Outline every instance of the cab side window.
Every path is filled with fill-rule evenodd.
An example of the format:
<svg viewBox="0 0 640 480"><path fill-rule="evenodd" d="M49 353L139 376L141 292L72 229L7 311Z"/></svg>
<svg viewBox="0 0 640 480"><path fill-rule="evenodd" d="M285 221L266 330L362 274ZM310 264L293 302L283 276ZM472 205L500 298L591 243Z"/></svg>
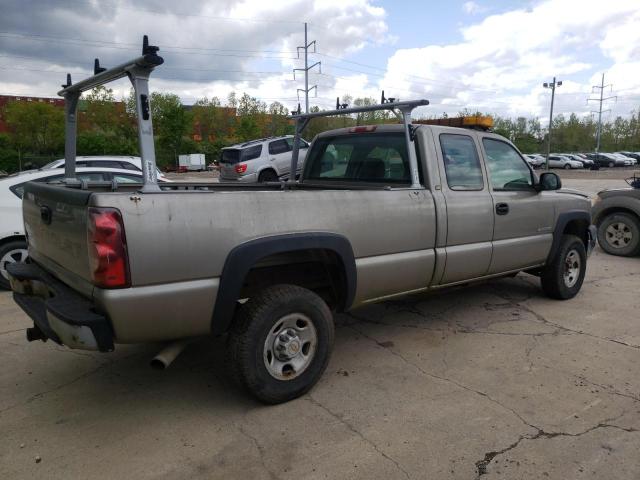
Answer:
<svg viewBox="0 0 640 480"><path fill-rule="evenodd" d="M499 140L490 138L483 138L483 144L492 187L495 191L516 190L530 190L533 185L532 173L525 161L515 149L509 144Z"/></svg>
<svg viewBox="0 0 640 480"><path fill-rule="evenodd" d="M451 190L466 191L478 191L484 189L484 184L481 166L475 143L471 137L467 135L453 134L440 134L440 141L448 186Z"/></svg>

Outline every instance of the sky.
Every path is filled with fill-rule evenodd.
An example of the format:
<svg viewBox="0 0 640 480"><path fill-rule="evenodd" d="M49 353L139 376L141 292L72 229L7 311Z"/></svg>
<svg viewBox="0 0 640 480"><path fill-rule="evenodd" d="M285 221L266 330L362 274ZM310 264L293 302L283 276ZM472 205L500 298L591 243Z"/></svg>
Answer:
<svg viewBox="0 0 640 480"><path fill-rule="evenodd" d="M90 76L95 56L107 68L139 55L143 33L155 44L166 62L151 75L151 90L176 93L186 105L206 96L225 99L230 92L247 93L269 103L278 101L293 110L300 101L304 110L304 74L293 69L304 67L303 56L296 47L304 45L304 22L308 22L308 42L316 41L309 51L309 65L319 62L310 72L310 104L331 109L337 96L380 98L380 94L405 100L427 98L432 104L417 111L418 116L453 115L464 109L514 117L539 117L543 125L547 122L551 92L542 85L555 77L563 82L556 90L555 113L587 115L598 108L598 102L586 101L599 95L591 86L599 85L605 73L604 97L616 97L604 102L605 119L628 115L640 107L640 0L538 0L451 0L447 2L428 0L182 0L1 0L0 31L0 94L54 97L69 71L74 81ZM110 85L118 97L127 95L130 85L125 78Z"/></svg>

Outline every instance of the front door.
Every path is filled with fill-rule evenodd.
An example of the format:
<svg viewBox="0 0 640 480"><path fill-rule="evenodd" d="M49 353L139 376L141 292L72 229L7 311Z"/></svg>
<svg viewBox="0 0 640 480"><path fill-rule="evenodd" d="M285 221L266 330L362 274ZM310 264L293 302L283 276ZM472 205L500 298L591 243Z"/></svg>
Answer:
<svg viewBox="0 0 640 480"><path fill-rule="evenodd" d="M447 220L447 231L445 251L446 257L444 272L439 282L436 278L434 283L447 284L481 277L487 273L491 261L493 228L493 204L478 152L476 141L471 135L461 134L439 133L435 132L435 141L440 144L439 154L440 170L446 172L441 187L446 204Z"/></svg>
<svg viewBox="0 0 640 480"><path fill-rule="evenodd" d="M552 242L554 213L552 199L549 195L534 189L533 172L519 153L512 145L496 137L482 136L482 146L488 171L494 210L493 254L488 274L499 273L538 265L544 262Z"/></svg>

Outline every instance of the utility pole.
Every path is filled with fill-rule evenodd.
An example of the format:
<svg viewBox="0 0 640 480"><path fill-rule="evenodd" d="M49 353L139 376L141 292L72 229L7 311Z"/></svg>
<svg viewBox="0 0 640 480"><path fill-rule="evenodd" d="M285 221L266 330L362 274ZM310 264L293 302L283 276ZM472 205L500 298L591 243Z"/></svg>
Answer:
<svg viewBox="0 0 640 480"><path fill-rule="evenodd" d="M551 88L552 92L549 121L548 134L547 150L546 155L546 169L549 170L549 159L551 143L552 129L553 109L554 105L555 89L558 85L558 87L562 85L562 81L556 81L556 77L554 77L553 82L549 83L547 82L543 83L543 88Z"/></svg>
<svg viewBox="0 0 640 480"><path fill-rule="evenodd" d="M319 61L309 66L308 63L308 53L310 47L313 46L313 53L316 53L316 41L308 42L307 29L307 24L305 21L304 26L304 46L298 46L297 48L298 58L300 58L300 49L304 50L304 68L297 68L293 69L294 81L295 79L295 71L304 71L305 79L305 88L303 89L298 88L296 93L305 92L305 113L309 113L309 92L315 89L317 94L317 85L309 86L309 71L317 65L321 74L321 62Z"/></svg>
<svg viewBox="0 0 640 480"><path fill-rule="evenodd" d="M592 94L594 89L598 89L600 94L599 98L589 98L586 102L593 101L599 101L598 120L596 136L596 158L598 158L599 153L601 136L602 118L602 112L603 114L602 106L604 101L614 98L618 98L615 96L611 96L603 99L603 92L606 87L612 87L612 84L604 85L604 79L605 75L603 72L602 76L601 85L599 86L592 86Z"/></svg>

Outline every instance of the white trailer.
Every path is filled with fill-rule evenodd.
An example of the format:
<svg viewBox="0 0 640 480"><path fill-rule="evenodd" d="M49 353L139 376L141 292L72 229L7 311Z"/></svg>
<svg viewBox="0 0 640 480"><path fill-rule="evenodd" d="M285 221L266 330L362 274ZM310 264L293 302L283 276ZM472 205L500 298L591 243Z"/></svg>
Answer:
<svg viewBox="0 0 640 480"><path fill-rule="evenodd" d="M179 171L201 171L206 170L206 163L204 154L187 154L183 155L179 155L178 161Z"/></svg>

